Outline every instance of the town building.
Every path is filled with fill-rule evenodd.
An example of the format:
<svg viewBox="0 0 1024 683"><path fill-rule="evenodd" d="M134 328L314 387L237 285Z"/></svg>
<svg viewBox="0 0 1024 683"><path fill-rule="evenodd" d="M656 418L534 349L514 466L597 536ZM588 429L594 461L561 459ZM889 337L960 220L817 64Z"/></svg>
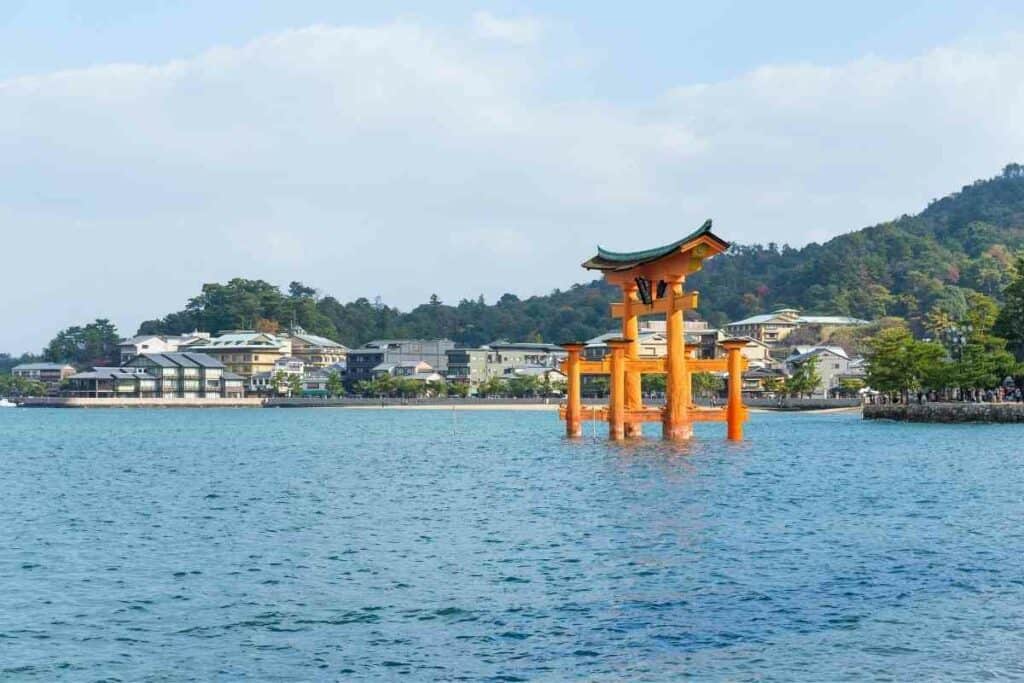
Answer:
<svg viewBox="0 0 1024 683"><path fill-rule="evenodd" d="M192 352L139 354L120 367L96 367L89 371L75 374L68 378L69 387L65 393L69 396L143 398L241 398L244 394L244 383L241 377L225 370L223 364L208 355Z"/></svg>
<svg viewBox="0 0 1024 683"><path fill-rule="evenodd" d="M270 370L253 374L249 379L248 386L249 392L263 395L276 394L290 394L292 385L293 377L303 378L306 371L306 365L304 361L293 356L282 356L274 361Z"/></svg>
<svg viewBox="0 0 1024 683"><path fill-rule="evenodd" d="M701 359L710 359L722 357L725 353L718 343L725 338L720 329L713 328L704 320L684 320L684 326L685 342L687 346L694 349L694 357ZM664 326L666 321L656 321L660 326Z"/></svg>
<svg viewBox="0 0 1024 683"><path fill-rule="evenodd" d="M749 361L749 367L756 368L774 368L780 365L773 356L771 346L757 339L750 337L740 337L746 341L746 345L741 350L741 355ZM719 354L724 356L724 347Z"/></svg>
<svg viewBox="0 0 1024 683"><path fill-rule="evenodd" d="M68 385L63 394L74 397L105 398L125 397L154 398L158 396L158 377L136 368L110 367L96 367L91 370L77 373L68 378Z"/></svg>
<svg viewBox="0 0 1024 683"><path fill-rule="evenodd" d="M849 356L843 348L838 346L797 346L786 360L786 367L790 375L801 364L813 358L817 360L816 370L821 379L816 389L811 393L812 397L826 398L835 395L839 392L841 380L849 378L863 378L867 372L863 358Z"/></svg>
<svg viewBox="0 0 1024 683"><path fill-rule="evenodd" d="M407 361L425 361L434 371L444 374L448 368L447 351L455 348L455 343L447 339L426 340L418 339L372 340L359 349L350 349L347 355L345 380L350 386L355 383L373 379L377 367L381 365L394 365Z"/></svg>
<svg viewBox="0 0 1024 683"><path fill-rule="evenodd" d="M541 382L545 382L551 384L557 384L564 383L567 379L567 375L558 368L546 366L522 366L514 368L510 374L505 377L535 377Z"/></svg>
<svg viewBox="0 0 1024 683"><path fill-rule="evenodd" d="M224 364L212 356L197 352L175 352L169 353L140 354L126 363L121 369L136 368L156 377L158 381L156 391L160 397L200 398L223 397L241 397L244 393L244 385L237 373L231 373L226 379L224 376L227 370Z"/></svg>
<svg viewBox="0 0 1024 683"><path fill-rule="evenodd" d="M292 355L292 344L288 338L280 338L273 334L244 330L228 331L216 337L190 345L188 350L209 355L222 363L226 369L247 379L257 374L272 371L276 361L283 357Z"/></svg>
<svg viewBox="0 0 1024 683"><path fill-rule="evenodd" d="M534 342L511 342L499 340L478 348L457 348L447 351L447 370L445 374L447 381L468 385L471 393L475 393L476 387L492 378L506 378L514 375L519 370L543 368L556 370L566 356L565 350L557 345Z"/></svg>
<svg viewBox="0 0 1024 683"><path fill-rule="evenodd" d="M210 339L210 334L196 331L190 334L180 335L139 335L122 341L119 345L120 361L122 365L138 355L145 353L164 353L181 351L193 345Z"/></svg>
<svg viewBox="0 0 1024 683"><path fill-rule="evenodd" d="M342 344L321 336L310 334L300 327L293 327L283 335L278 336L291 342L291 354L295 357L301 359L307 367L326 368L340 364L345 363L349 349Z"/></svg>
<svg viewBox="0 0 1024 683"><path fill-rule="evenodd" d="M768 313L753 316L727 324L724 328L725 334L730 337L749 337L773 346L780 344L794 331L801 328L810 327L814 329L819 340L825 340L835 330L844 327L866 325L868 321L846 316L804 315L797 309L784 308Z"/></svg>
<svg viewBox="0 0 1024 683"><path fill-rule="evenodd" d="M475 387L488 379L489 360L494 353L487 347L478 348L459 348L451 349L446 352L447 360L447 371L446 376L448 382L468 385L472 394Z"/></svg>
<svg viewBox="0 0 1024 683"><path fill-rule="evenodd" d="M304 395L321 396L326 396L328 393L328 384L330 377L330 371L326 369L313 367L315 368L307 368L303 376L302 383Z"/></svg>
<svg viewBox="0 0 1024 683"><path fill-rule="evenodd" d="M76 369L69 364L40 362L20 364L11 369L12 376L32 381L40 382L45 385L48 393L55 393L60 390L62 383L68 378L75 374Z"/></svg>

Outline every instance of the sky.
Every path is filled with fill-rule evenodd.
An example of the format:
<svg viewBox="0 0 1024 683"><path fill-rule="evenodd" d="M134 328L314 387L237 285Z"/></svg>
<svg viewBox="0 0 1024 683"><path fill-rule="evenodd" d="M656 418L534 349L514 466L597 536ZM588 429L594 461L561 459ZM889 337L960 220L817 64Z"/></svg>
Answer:
<svg viewBox="0 0 1024 683"><path fill-rule="evenodd" d="M255 1L0 1L0 249L4 286L0 302L0 352L38 351L59 329L104 316L129 336L141 322L179 309L207 283L248 276L283 285L295 279L345 301L363 296L408 310L436 293L442 300L540 294L592 278L578 267L599 245L618 250L642 249L674 240L712 217L717 234L730 241L803 245L909 213L1024 156L1024 6L1018 2L892 2L542 3Z"/></svg>

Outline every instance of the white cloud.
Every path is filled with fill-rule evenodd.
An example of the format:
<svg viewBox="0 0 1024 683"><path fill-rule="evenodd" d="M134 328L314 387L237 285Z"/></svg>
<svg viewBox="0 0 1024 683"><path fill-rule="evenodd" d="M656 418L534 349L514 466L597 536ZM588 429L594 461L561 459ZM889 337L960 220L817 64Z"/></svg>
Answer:
<svg viewBox="0 0 1024 683"><path fill-rule="evenodd" d="M544 28L541 21L533 17L509 18L499 18L485 11L481 11L474 14L473 19L473 26L476 33L481 38L509 43L515 45L526 45L537 42L541 37Z"/></svg>
<svg viewBox="0 0 1024 683"><path fill-rule="evenodd" d="M491 300L506 290L529 295L589 277L577 267L598 242L623 250L669 241L711 216L728 240L803 243L918 209L928 200L1024 156L1024 43L1016 39L984 46L947 46L902 62L868 58L841 65L768 65L729 81L673 88L642 106L580 100L553 101L544 86L549 74L533 48L498 52L472 36L401 23L375 27L312 26L156 66L114 64L0 82L0 224L5 252L30 256L4 259L8 281L33 282L45 269L46 291L23 290L0 299L0 315L18 322L0 331L0 350L37 347L60 326L107 314L131 332L141 319L176 309L205 282L241 275L284 283L297 278L344 299L381 294L387 302L409 307L435 291L446 301L483 292Z"/></svg>

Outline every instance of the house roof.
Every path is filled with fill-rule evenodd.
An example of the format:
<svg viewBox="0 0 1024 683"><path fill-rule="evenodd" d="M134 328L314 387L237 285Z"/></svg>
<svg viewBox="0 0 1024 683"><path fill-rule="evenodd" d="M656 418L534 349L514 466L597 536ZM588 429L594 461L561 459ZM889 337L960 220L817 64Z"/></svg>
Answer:
<svg viewBox="0 0 1024 683"><path fill-rule="evenodd" d="M750 325L763 324L775 321L780 324L798 325L802 324L809 325L813 324L830 325L867 325L869 321L847 316L817 315L801 315L794 309L780 309L773 312L755 315L738 321L728 323L728 326ZM788 318L785 314L791 314Z"/></svg>
<svg viewBox="0 0 1024 683"><path fill-rule="evenodd" d="M155 379L155 377L145 372L130 370L125 368L95 367L90 371L81 372L71 376L69 379L80 380L94 379L98 380L105 379L132 379L136 378L145 379Z"/></svg>
<svg viewBox="0 0 1024 683"><path fill-rule="evenodd" d="M41 362L36 363L30 363L20 364L12 368L12 371L54 370L60 370L69 367L73 367L68 364Z"/></svg>
<svg viewBox="0 0 1024 683"><path fill-rule="evenodd" d="M183 352L164 354L173 358L182 357L187 358L203 368L225 368L226 366L218 360L206 354L192 351Z"/></svg>
<svg viewBox="0 0 1024 683"><path fill-rule="evenodd" d="M819 349L829 351L844 358L849 358L849 357L845 349L840 346L832 345L796 345L791 356L805 355Z"/></svg>
<svg viewBox="0 0 1024 683"><path fill-rule="evenodd" d="M159 366L172 368L179 367L195 368L199 367L216 369L226 367L221 362L206 354L191 351L189 352L145 353L139 356L147 359Z"/></svg>
<svg viewBox="0 0 1024 683"><path fill-rule="evenodd" d="M743 377L746 378L779 377L784 377L785 373L780 369L769 368L758 366L754 366L750 370L743 372Z"/></svg>
<svg viewBox="0 0 1024 683"><path fill-rule="evenodd" d="M823 347L815 347L803 353L792 355L786 358L786 362L792 364L799 364L812 357L828 353L849 361L849 358L844 350L839 347Z"/></svg>
<svg viewBox="0 0 1024 683"><path fill-rule="evenodd" d="M422 366L426 366L427 368L434 369L429 364L423 361L406 360L408 361L400 361L394 364L392 367L410 368L414 368Z"/></svg>
<svg viewBox="0 0 1024 683"><path fill-rule="evenodd" d="M210 339L202 341L190 347L196 349L209 349L218 350L224 348L280 348L285 345L272 335L250 331L233 331Z"/></svg>
<svg viewBox="0 0 1024 683"><path fill-rule="evenodd" d="M504 340L496 340L487 345L490 349L497 350L506 350L515 349L535 351L545 351L552 352L563 351L563 349L557 345L549 343L533 342L511 342Z"/></svg>
<svg viewBox="0 0 1024 683"><path fill-rule="evenodd" d="M426 382L437 381L443 381L443 376L436 372L416 372L402 379L410 379L416 381L422 381Z"/></svg>
<svg viewBox="0 0 1024 683"><path fill-rule="evenodd" d="M593 338L585 342L586 346L604 346L608 340L622 338L622 331L611 331ZM647 343L656 342L660 340L665 340L665 334L659 331L642 331L637 338L638 343Z"/></svg>
<svg viewBox="0 0 1024 683"><path fill-rule="evenodd" d="M389 345L400 345L412 343L429 344L452 345L449 347L454 348L455 343L448 339L376 339L366 342L363 346L364 349L385 347Z"/></svg>
<svg viewBox="0 0 1024 683"><path fill-rule="evenodd" d="M606 271L624 271L659 259L677 252L689 243L706 236L715 241L719 242L723 251L729 247L729 243L714 235L711 230L712 222L709 218L696 230L673 243L650 249L632 252L616 252L605 249L599 245L597 255L582 264L583 268Z"/></svg>
<svg viewBox="0 0 1024 683"><path fill-rule="evenodd" d="M301 329L297 329L289 333L293 337L299 339L313 346L331 348L335 348L347 351L347 347L340 343L321 336L310 334Z"/></svg>
<svg viewBox="0 0 1024 683"><path fill-rule="evenodd" d="M513 374L523 376L543 376L552 373L556 373L565 376L559 369L547 366L525 365L513 368Z"/></svg>

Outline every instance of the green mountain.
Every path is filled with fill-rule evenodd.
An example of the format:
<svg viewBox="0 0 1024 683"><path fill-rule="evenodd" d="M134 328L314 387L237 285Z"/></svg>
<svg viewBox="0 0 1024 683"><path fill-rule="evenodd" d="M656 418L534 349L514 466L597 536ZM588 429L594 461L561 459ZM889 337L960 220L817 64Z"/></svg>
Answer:
<svg viewBox="0 0 1024 683"><path fill-rule="evenodd" d="M973 290L998 299L1014 275L1015 253L1024 248L1024 166L1010 163L998 177L981 180L931 204L922 212L843 235L822 244L812 243L798 249L775 245L735 245L728 253L710 260L703 271L691 277L687 287L701 291L700 315L715 325L786 305L819 314L841 314L873 319L885 316L904 317L917 327L929 311L943 311L955 320L965 319L968 293ZM523 299L507 293L493 304L467 299L451 306L431 297L431 301L405 313L361 298L347 304L294 281L286 293L266 281L237 279L225 284L209 284L180 311L142 324L139 333L180 333L198 329L212 331L242 328L273 329L295 323L312 332L355 346L378 337L447 337L464 344L477 345L498 339L560 341L593 337L615 327L608 314L608 304L617 298L617 290L598 281Z"/></svg>
<svg viewBox="0 0 1024 683"><path fill-rule="evenodd" d="M839 236L823 244L811 243L800 249L772 245L735 246L727 257L711 260L704 271L691 279L692 286L701 291L705 307L701 312L715 324L786 305L814 313L851 315L871 319L887 316L906 317L912 324L936 307L961 320L966 309L965 292L970 289L998 299L1013 277L1014 253L1024 247L1024 167L1011 163L998 177L979 181L930 204L923 212Z"/></svg>

